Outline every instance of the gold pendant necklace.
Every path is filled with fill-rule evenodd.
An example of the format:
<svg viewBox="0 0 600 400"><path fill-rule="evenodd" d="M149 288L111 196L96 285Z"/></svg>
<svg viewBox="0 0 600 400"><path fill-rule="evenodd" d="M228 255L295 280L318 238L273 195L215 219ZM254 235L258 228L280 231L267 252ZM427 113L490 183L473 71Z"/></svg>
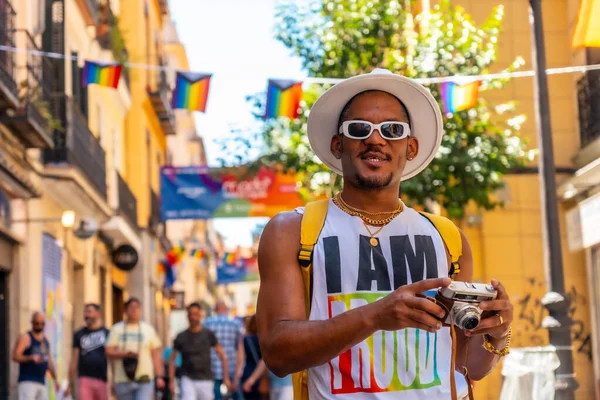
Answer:
<svg viewBox="0 0 600 400"><path fill-rule="evenodd" d="M345 203L342 198L340 191L333 197L333 201L341 210L350 215L359 217L363 222L368 224L372 226L385 226L398 216L403 210L403 203L399 201L399 207L395 210L390 212L386 212L370 213L363 210L357 209L350 206ZM386 218L382 219L374 219L366 216L365 214L378 215L390 215Z"/></svg>
<svg viewBox="0 0 600 400"><path fill-rule="evenodd" d="M368 232L371 237L369 241L369 244L370 242L371 246L376 247L379 243L378 239L374 237L377 234L385 227L385 225L380 227L377 231L373 232L372 233L368 226L363 220L363 223Z"/></svg>

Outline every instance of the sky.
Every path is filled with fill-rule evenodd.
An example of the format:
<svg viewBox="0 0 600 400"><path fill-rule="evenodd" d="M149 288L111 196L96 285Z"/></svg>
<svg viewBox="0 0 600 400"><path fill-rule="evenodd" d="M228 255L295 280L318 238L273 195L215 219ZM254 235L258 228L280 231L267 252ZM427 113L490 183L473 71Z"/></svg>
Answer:
<svg viewBox="0 0 600 400"><path fill-rule="evenodd" d="M257 124L251 113L251 105L244 99L249 95L266 91L268 78L302 80L307 74L302 71L300 61L290 55L290 51L274 38L274 17L276 0L170 0L170 9L180 39L187 51L191 72L212 73L206 114L196 113L197 132L204 137L209 166L216 166L221 149L214 140L229 136L232 128L246 130ZM251 242L251 231L257 223L265 223L263 218L230 218L214 220L214 226L225 238L226 246L249 246Z"/></svg>

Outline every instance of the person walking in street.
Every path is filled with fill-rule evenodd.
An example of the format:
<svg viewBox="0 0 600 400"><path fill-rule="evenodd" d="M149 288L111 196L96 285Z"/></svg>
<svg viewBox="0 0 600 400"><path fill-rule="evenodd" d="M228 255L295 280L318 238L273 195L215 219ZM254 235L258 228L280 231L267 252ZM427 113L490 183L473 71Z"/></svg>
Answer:
<svg viewBox="0 0 600 400"><path fill-rule="evenodd" d="M265 365L262 359L262 355L260 350L257 327L256 316L252 315L247 321L246 330L243 340L246 361L244 367L242 377L242 388L244 400L260 400L265 398L269 389L260 386L267 380L263 380L266 370Z"/></svg>
<svg viewBox="0 0 600 400"><path fill-rule="evenodd" d="M97 304L85 304L84 313L85 326L76 331L73 337L73 347L69 372L69 384L65 396L69 396L77 374L78 384L77 399L102 400L108 400L108 364L105 352L105 347L110 331L103 326L101 315L101 307Z"/></svg>
<svg viewBox="0 0 600 400"><path fill-rule="evenodd" d="M55 389L58 393L59 387L54 362L51 355L49 342L43 332L45 325L45 317L43 313L39 312L35 312L31 318L32 329L20 336L13 351L12 360L19 363L18 390L18 396L19 400L48 400L48 391L46 387L46 375L48 371L55 384Z"/></svg>
<svg viewBox="0 0 600 400"><path fill-rule="evenodd" d="M155 385L160 392L164 387L164 371L161 356L161 342L154 328L141 320L141 302L136 298L130 298L125 304L126 320L115 324L111 329L106 348L106 357L114 363L114 376L115 392L118 400L147 400L153 398Z"/></svg>
<svg viewBox="0 0 600 400"><path fill-rule="evenodd" d="M163 360L164 368L167 373L165 376L165 387L163 390L163 396L162 400L172 400L176 398L176 393L180 391L180 383L182 375L181 371L181 367L182 361L181 353L177 353L175 361L175 381L170 380L169 371L170 358L173 351L173 345L170 346L166 346L163 352ZM176 386L178 389L177 391L171 390L175 388ZM170 343L173 343L173 340L169 340Z"/></svg>
<svg viewBox="0 0 600 400"><path fill-rule="evenodd" d="M308 138L313 151L333 172L343 176L343 189L330 199L311 203L294 211L279 214L269 221L260 239L258 261L261 281L257 311L261 350L267 367L280 377L294 372L294 391L298 399L429 399L464 398L470 391L466 378L454 370L466 373L474 380L480 380L492 371L509 347L513 308L505 287L494 279L484 291L497 293L496 300L482 301L478 306L485 312L475 329L456 327L456 341L445 318L448 309L433 301L431 295L457 281L449 289L472 286L461 284L473 281L473 258L467 239L451 221L440 216L420 213L406 206L399 198L401 183L423 171L437 154L443 135L442 115L438 103L428 89L412 80L379 68L371 73L346 79L324 92L311 109L307 126Z"/></svg>
<svg viewBox="0 0 600 400"><path fill-rule="evenodd" d="M214 396L214 379L211 361L211 348L216 352L225 371L229 370L227 357L223 348L219 343L213 331L202 326L203 311L199 303L192 303L187 308L189 328L178 334L174 342L173 350L170 356L169 369L169 380L171 384L171 392L175 393L175 381L176 359L179 352L182 357L182 375L181 382L182 400L212 400ZM229 377L225 373L223 382L229 389L231 385Z"/></svg>
<svg viewBox="0 0 600 400"><path fill-rule="evenodd" d="M224 369L220 359L214 348L211 356L214 378L214 394L215 400L222 400L221 386L225 383L225 377L228 377L231 382L230 392L233 392L233 399L238 400L242 399L240 381L244 364L243 331L243 327L242 323L235 319L228 316L229 310L224 300L218 299L215 308L216 315L208 317L204 322L204 327L214 332L217 338L219 344L223 347L228 363L228 369Z"/></svg>

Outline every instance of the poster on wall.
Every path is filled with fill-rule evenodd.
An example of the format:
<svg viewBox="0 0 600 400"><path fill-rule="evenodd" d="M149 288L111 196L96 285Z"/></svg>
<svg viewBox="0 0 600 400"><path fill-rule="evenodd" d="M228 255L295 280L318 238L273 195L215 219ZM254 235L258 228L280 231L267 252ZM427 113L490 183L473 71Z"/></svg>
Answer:
<svg viewBox="0 0 600 400"><path fill-rule="evenodd" d="M305 204L299 193L295 175L277 173L267 169L263 168L250 178L242 180L234 175L218 174L207 167L165 167L161 168L161 220L194 219L208 219L226 217L272 217L281 211L289 211Z"/></svg>
<svg viewBox="0 0 600 400"><path fill-rule="evenodd" d="M62 249L51 235L44 233L42 239L42 289L43 309L46 319L45 333L50 345L50 352L52 357L56 364L56 368L57 374L64 370L64 366L63 351L57 351L64 348L64 334L63 330L64 314L62 303L62 298L61 269L63 254ZM48 378L47 383L49 394L49 400L54 400L55 396L52 384Z"/></svg>

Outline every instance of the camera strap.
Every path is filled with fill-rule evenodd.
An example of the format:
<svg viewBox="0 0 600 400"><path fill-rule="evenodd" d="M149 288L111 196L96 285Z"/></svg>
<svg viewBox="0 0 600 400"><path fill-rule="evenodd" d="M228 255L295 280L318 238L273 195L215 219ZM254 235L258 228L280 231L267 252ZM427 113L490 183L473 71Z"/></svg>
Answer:
<svg viewBox="0 0 600 400"><path fill-rule="evenodd" d="M415 296L426 298L434 302L445 310L447 314L450 313L450 320L451 322L450 327L452 343L451 355L450 376L451 398L453 400L458 400L455 377L456 362L457 344L455 325L454 324L453 311L448 309L445 305L438 301L433 297L427 296L419 293ZM468 388L468 396L469 400L474 400L472 389L467 367L463 367L463 372ZM465 351L465 364L467 364L468 358L469 347L468 343L470 338L465 337L467 343Z"/></svg>

